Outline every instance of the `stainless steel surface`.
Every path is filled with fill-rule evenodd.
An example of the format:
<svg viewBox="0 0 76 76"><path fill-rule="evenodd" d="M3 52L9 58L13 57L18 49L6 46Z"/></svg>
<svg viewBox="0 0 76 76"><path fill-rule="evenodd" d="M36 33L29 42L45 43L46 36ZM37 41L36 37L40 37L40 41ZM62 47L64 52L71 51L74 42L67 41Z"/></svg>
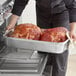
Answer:
<svg viewBox="0 0 76 76"><path fill-rule="evenodd" d="M47 55L40 53L35 52L37 51L32 52L34 51L30 52L29 53L27 49L26 52L20 52L16 50L18 49L8 48L4 50L0 55L0 75L9 74L13 75L11 74L18 74L16 75L23 74L21 75L25 74L26 75L27 74L31 76L31 74L37 76L35 75L42 74L43 71L47 60Z"/></svg>
<svg viewBox="0 0 76 76"><path fill-rule="evenodd" d="M64 41L66 42L58 42L60 43L52 42L47 42L34 40L30 40L17 38L7 37L6 35L6 45L10 47L17 48L21 48L25 49L34 50L45 52L56 53L60 53L64 52L67 48L68 42L69 40Z"/></svg>
<svg viewBox="0 0 76 76"><path fill-rule="evenodd" d="M11 15L11 11L13 7L14 1L12 0L0 0L0 53L2 48L3 48L4 45L5 47L5 44L3 35L5 31L7 25L8 25Z"/></svg>
<svg viewBox="0 0 76 76"><path fill-rule="evenodd" d="M1 2L0 1L0 6L6 5L12 1L15 1L13 0L0 0Z"/></svg>
<svg viewBox="0 0 76 76"><path fill-rule="evenodd" d="M0 0L1 1L0 4L1 5L3 5L7 0Z"/></svg>
<svg viewBox="0 0 76 76"><path fill-rule="evenodd" d="M13 7L14 1L12 0L1 0L0 5L0 27L2 25L7 17L10 13Z"/></svg>

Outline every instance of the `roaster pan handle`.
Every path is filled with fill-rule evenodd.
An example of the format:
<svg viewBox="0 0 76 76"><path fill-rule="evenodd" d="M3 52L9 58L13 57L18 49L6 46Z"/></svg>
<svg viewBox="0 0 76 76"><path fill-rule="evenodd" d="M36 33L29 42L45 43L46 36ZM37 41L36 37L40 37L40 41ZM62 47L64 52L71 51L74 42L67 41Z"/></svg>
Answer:
<svg viewBox="0 0 76 76"><path fill-rule="evenodd" d="M14 31L14 29L10 29L12 30L6 30L4 34L3 35L4 37L9 33Z"/></svg>

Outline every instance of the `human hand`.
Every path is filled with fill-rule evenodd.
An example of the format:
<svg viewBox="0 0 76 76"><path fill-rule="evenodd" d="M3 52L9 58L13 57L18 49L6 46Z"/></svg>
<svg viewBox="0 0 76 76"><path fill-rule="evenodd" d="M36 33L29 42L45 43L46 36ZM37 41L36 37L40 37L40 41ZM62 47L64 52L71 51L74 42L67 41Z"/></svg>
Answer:
<svg viewBox="0 0 76 76"><path fill-rule="evenodd" d="M73 29L73 31L70 31L70 38L75 41L76 41L76 33Z"/></svg>
<svg viewBox="0 0 76 76"><path fill-rule="evenodd" d="M71 26L70 30L70 34L71 40L72 38L75 42L76 40L76 22L72 23L71 23L70 27Z"/></svg>
<svg viewBox="0 0 76 76"><path fill-rule="evenodd" d="M6 30L10 30L15 28L13 27L16 25L8 25L6 28Z"/></svg>
<svg viewBox="0 0 76 76"><path fill-rule="evenodd" d="M16 15L12 15L8 26L7 25L6 30L10 30L13 29L16 23L19 18L20 17Z"/></svg>

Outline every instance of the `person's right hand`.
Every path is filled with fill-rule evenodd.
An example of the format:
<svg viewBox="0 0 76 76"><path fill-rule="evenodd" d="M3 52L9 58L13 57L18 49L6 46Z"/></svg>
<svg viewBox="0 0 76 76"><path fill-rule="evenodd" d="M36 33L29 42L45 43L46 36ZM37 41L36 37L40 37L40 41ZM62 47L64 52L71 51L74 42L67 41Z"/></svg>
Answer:
<svg viewBox="0 0 76 76"><path fill-rule="evenodd" d="M8 25L6 28L6 30L9 30L14 29L14 25Z"/></svg>
<svg viewBox="0 0 76 76"><path fill-rule="evenodd" d="M10 30L13 29L16 23L19 18L19 16L15 15L12 14L10 21L7 27L6 26L6 30Z"/></svg>

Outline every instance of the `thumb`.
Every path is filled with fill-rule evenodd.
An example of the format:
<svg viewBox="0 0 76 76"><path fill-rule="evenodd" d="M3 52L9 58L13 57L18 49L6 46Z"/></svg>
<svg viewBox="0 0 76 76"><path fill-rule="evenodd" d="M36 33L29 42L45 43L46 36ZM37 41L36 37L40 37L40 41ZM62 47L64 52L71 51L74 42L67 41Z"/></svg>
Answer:
<svg viewBox="0 0 76 76"><path fill-rule="evenodd" d="M76 40L76 33L72 32L70 34L71 39Z"/></svg>
<svg viewBox="0 0 76 76"><path fill-rule="evenodd" d="M14 28L14 26L12 25L8 25L6 28L6 30L10 30Z"/></svg>

